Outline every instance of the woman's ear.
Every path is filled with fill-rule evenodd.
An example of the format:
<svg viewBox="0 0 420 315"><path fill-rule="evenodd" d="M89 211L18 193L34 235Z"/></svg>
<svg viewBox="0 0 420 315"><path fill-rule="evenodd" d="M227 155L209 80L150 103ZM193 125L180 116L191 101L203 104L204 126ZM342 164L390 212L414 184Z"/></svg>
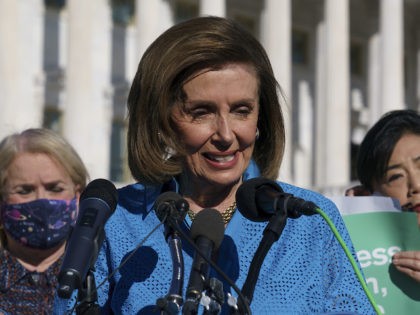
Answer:
<svg viewBox="0 0 420 315"><path fill-rule="evenodd" d="M81 187L80 185L76 185L75 188L75 197L77 200L77 202L79 202L81 193L82 193Z"/></svg>
<svg viewBox="0 0 420 315"><path fill-rule="evenodd" d="M79 212L79 206L81 193L82 193L80 185L76 185L75 188L75 195L77 207L77 212L75 213L77 213L76 217L78 216ZM1 315L1 312L0 314Z"/></svg>

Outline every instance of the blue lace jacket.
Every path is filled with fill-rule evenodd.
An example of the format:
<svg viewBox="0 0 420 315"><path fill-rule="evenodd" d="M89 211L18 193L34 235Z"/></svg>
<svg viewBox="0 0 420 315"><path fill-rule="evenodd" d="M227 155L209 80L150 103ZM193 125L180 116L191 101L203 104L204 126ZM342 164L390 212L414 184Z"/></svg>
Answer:
<svg viewBox="0 0 420 315"><path fill-rule="evenodd" d="M273 244L262 265L250 307L253 314L375 314L374 310L366 296L342 248L324 219L319 215L312 215L288 220L279 240ZM151 210L155 200L162 191L162 187L146 187L140 184L133 184L119 190L119 201L116 211L106 224L106 237L97 260L95 276L97 285L103 282L121 263L128 255L133 254L126 264L98 289L101 314L161 314L156 305L157 299L165 296L168 292L172 277L172 261L168 246L165 240L163 225L146 239L147 235L161 222ZM240 289L244 283L254 254L262 238L266 222L252 222L243 217L240 212L236 211L226 229L224 238L217 255L217 264ZM283 183L279 183L285 192L316 203L330 218L355 257L353 246L342 219L335 205L328 199L317 193ZM194 251L187 242L183 242L183 253L185 268L184 287L188 282ZM73 306L75 299L65 300L55 298L55 314L63 314ZM244 175L244 180L260 175L255 163L251 163ZM210 277L221 279L225 293L229 292L234 296L238 296L224 279L212 270ZM230 305L223 303L222 314L230 314ZM187 231L191 223L187 215L184 223ZM177 190L177 183L172 181L172 189ZM137 251L133 252L140 242L144 242Z"/></svg>

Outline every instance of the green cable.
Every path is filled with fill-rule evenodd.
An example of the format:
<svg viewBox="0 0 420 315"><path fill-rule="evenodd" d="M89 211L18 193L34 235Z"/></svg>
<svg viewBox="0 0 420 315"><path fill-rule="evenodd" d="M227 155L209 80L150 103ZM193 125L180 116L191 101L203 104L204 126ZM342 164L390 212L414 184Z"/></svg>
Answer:
<svg viewBox="0 0 420 315"><path fill-rule="evenodd" d="M381 315L382 313L378 307L370 291L367 286L363 276L362 275L354 258L351 254L346 244L339 233L338 232L334 224L326 214L319 208L315 209L324 219L328 224L332 231L335 236L344 250L355 272L357 277L363 288L370 302L378 315Z"/></svg>

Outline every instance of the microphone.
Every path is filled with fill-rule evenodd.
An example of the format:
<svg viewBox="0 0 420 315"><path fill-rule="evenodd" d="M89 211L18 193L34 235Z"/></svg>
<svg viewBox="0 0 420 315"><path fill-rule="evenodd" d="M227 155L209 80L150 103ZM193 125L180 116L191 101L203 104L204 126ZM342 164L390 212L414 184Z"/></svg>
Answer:
<svg viewBox="0 0 420 315"><path fill-rule="evenodd" d="M206 208L197 213L191 227L191 237L194 241L198 249L195 253L192 266L189 280L186 292L186 300L183 309L183 314L197 314L198 305L201 298L205 283L208 279L210 271L208 262L207 261L211 259L212 252L218 249L224 237L224 224L222 216L217 210L210 208Z"/></svg>
<svg viewBox="0 0 420 315"><path fill-rule="evenodd" d="M242 293L249 304L251 303L255 288L262 264L272 244L278 240L286 224L287 218L299 218L302 214L309 215L317 213L315 204L293 196L284 192L280 186L274 181L260 177L245 181L238 189L236 193L236 198L238 209L244 217L252 221L260 222L269 221L264 231L262 239L254 255L250 265L247 277L242 288ZM238 308L240 314L245 314L244 305L244 301L238 300Z"/></svg>
<svg viewBox="0 0 420 315"><path fill-rule="evenodd" d="M87 185L80 197L78 218L67 244L64 259L58 277L58 287L57 292L59 297L69 299L75 289L81 288L89 270L94 264L105 236L104 227L106 222L116 209L118 195L116 188L110 181L103 179L95 179Z"/></svg>
<svg viewBox="0 0 420 315"><path fill-rule="evenodd" d="M252 221L260 222L267 221L277 212L285 212L289 218L297 218L303 215L310 215L317 214L317 205L312 202L295 197L292 195L284 192L282 188L274 181L261 177L246 180L238 189L236 193L236 198L238 209L244 217Z"/></svg>
<svg viewBox="0 0 420 315"><path fill-rule="evenodd" d="M188 202L175 192L169 191L160 195L156 200L154 206L156 214L160 221L165 224L165 230L164 234L170 250L172 260L173 270L172 279L169 292L166 296L158 299L156 303L159 308L169 314L178 314L183 302L182 294L184 277L184 265L181 239L178 234L179 225L184 219L189 208Z"/></svg>
<svg viewBox="0 0 420 315"><path fill-rule="evenodd" d="M167 191L159 196L156 200L153 207L159 220L165 224L165 239L168 240L168 237L175 234L177 229L178 229L179 223L183 221L189 209L189 205L187 201L180 196L179 194L172 191Z"/></svg>
<svg viewBox="0 0 420 315"><path fill-rule="evenodd" d="M331 220L328 217L315 203L298 198L284 192L280 186L274 181L260 177L245 181L238 189L236 195L237 206L242 215L248 219L257 222L270 221L265 229L263 238L252 260L247 277L242 289L242 293L250 304L251 303L255 286L260 270L262 262L271 245L280 235L285 225L286 218L297 218L303 215L307 215L320 214L326 222L342 247L353 268L356 275L374 309L380 314L380 312L367 287L363 277L352 254ZM243 300L238 300L239 314L245 314ZM278 221L275 229L269 227L273 221ZM281 229L275 232L277 227Z"/></svg>

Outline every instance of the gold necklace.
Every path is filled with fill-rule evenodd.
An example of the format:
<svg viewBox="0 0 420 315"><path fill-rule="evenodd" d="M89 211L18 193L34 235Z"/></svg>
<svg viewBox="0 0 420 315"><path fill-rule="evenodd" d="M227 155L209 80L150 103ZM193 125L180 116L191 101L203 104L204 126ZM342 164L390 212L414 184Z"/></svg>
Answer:
<svg viewBox="0 0 420 315"><path fill-rule="evenodd" d="M225 211L221 213L223 220L225 225L228 224L232 217L236 209L236 201L234 201ZM190 209L187 213L191 220L192 221L194 221L196 214Z"/></svg>

